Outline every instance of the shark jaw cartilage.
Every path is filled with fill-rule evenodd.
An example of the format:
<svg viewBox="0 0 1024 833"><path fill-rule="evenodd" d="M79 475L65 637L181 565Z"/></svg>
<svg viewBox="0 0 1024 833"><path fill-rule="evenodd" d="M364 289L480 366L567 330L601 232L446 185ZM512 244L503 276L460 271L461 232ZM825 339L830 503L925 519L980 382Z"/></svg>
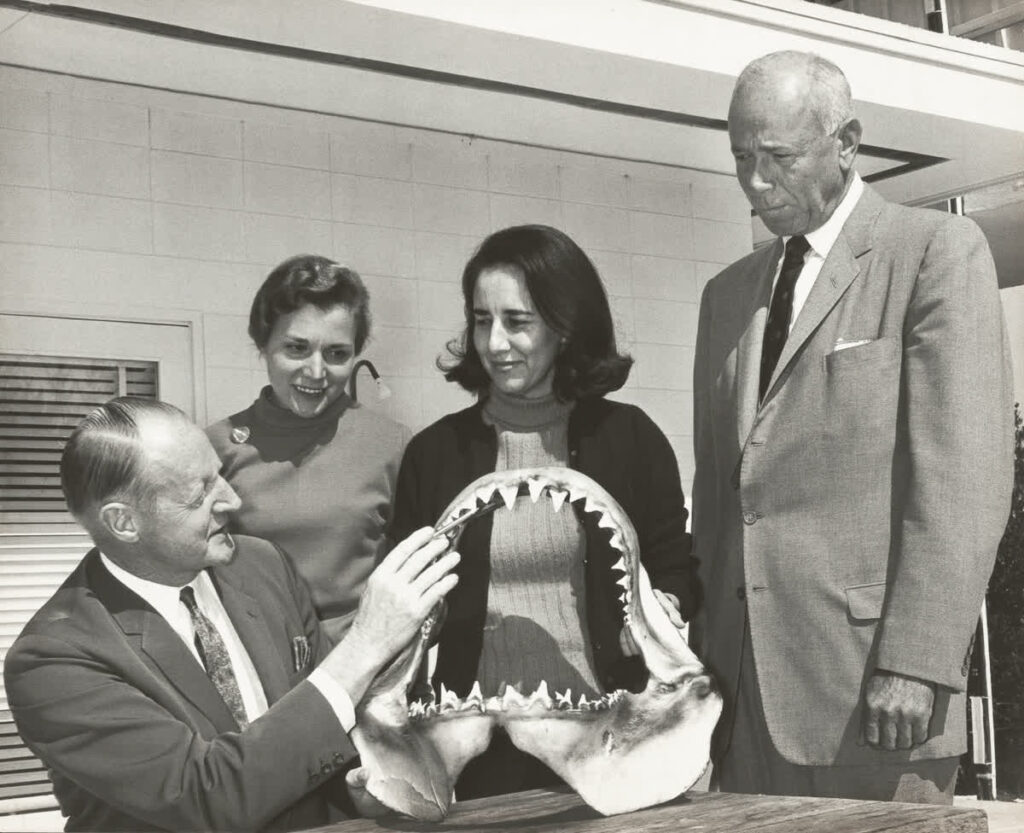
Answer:
<svg viewBox="0 0 1024 833"><path fill-rule="evenodd" d="M596 526L607 531L614 562L609 564L625 626L648 668L647 686L640 692L618 690L576 694L546 680L527 692L509 684L487 697L477 682L463 698L442 686L438 697L409 703L405 696L425 652L429 635L439 613L436 609L413 644L376 683L357 708L357 725L352 734L368 773L368 791L394 810L426 820L440 820L448 811L455 781L467 762L487 748L494 730L503 729L517 748L542 760L572 786L588 804L606 815L625 812L669 800L690 787L701 775L708 760L711 735L721 710L721 700L709 675L664 611L641 563L636 531L619 505L601 486L578 471L556 467L494 472L467 486L442 514L435 529L456 545L467 522L491 511L514 511L517 500L550 501L551 511L560 512L568 502L579 513L596 516Z"/></svg>

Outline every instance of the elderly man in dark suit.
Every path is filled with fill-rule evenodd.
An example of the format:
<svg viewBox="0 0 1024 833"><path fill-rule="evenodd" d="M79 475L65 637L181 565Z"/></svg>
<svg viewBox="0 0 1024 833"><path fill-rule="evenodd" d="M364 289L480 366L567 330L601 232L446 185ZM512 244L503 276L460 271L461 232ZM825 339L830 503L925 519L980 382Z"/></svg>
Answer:
<svg viewBox="0 0 1024 833"><path fill-rule="evenodd" d="M1007 345L992 258L979 228L968 219L889 203L861 181L853 168L861 136L846 79L836 65L814 55L786 51L756 59L738 76L727 123L738 179L752 206L778 240L738 261L709 282L702 298L694 371L695 431L694 539L706 596L704 618L693 627L699 650L718 673L733 707L723 722L716 768L722 790L951 802L959 755L966 749L964 696L969 648L998 543L1007 519L1012 479L1012 403Z"/></svg>
<svg viewBox="0 0 1024 833"><path fill-rule="evenodd" d="M320 627L306 589L278 547L260 539L230 536L225 525L241 501L219 474L220 462L203 433L174 407L125 397L105 404L84 419L66 445L60 472L69 507L97 545L30 622L6 657L5 680L14 718L28 746L51 768L55 792L70 830L222 830L293 829L318 825L372 806L369 796L343 774L356 754L348 735L355 722L354 709L374 677L412 638L430 610L455 583L456 553L441 555L447 542L422 529L397 546L372 575L350 633L332 649Z"/></svg>

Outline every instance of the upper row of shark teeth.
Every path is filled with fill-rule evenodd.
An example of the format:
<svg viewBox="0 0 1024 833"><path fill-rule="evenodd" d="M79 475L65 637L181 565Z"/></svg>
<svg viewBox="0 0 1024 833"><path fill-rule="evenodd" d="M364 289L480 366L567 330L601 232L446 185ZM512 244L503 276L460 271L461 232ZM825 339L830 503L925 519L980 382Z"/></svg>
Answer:
<svg viewBox="0 0 1024 833"><path fill-rule="evenodd" d="M574 704L571 689L551 696L546 681L542 681L531 695L522 695L515 686L506 686L503 694L485 698L482 694L479 682L475 682L469 694L464 698L460 698L442 684L440 698L427 703L418 700L411 703L408 712L411 719L424 719L447 714L470 712L488 713L517 711L524 712L535 710L540 713L553 711L571 713L578 713L607 710L620 701L626 692L619 690L591 699L582 694Z"/></svg>
<svg viewBox="0 0 1024 833"><path fill-rule="evenodd" d="M535 504L544 493L551 499L553 509L557 514L568 499L571 504L584 499L584 512L599 514L598 527L612 530L610 546L623 553L626 547L621 531L606 508L582 490L574 486L563 488L537 477L531 477L523 481L531 501ZM467 502L458 507L443 520L444 525L491 502L495 492L499 493L506 508L512 510L521 492L521 484L510 483L502 486L485 486L477 489Z"/></svg>

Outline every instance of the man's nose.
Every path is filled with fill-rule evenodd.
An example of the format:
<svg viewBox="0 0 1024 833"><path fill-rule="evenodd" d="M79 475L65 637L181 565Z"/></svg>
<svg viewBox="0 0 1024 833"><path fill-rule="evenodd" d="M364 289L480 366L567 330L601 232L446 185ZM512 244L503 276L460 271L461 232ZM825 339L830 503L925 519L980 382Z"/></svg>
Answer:
<svg viewBox="0 0 1024 833"><path fill-rule="evenodd" d="M764 191L773 187L773 182L769 168L770 164L766 158L756 158L752 166L748 178L748 182L751 189L757 191Z"/></svg>
<svg viewBox="0 0 1024 833"><path fill-rule="evenodd" d="M228 482L220 475L217 483L218 493L214 505L216 510L225 513L232 513L236 512L241 508L242 502L238 494Z"/></svg>

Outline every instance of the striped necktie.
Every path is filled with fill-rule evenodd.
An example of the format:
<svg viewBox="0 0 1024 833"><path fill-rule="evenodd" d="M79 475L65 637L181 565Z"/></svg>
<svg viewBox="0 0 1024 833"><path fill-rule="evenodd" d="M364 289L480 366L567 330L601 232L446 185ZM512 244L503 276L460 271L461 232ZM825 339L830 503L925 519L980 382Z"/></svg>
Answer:
<svg viewBox="0 0 1024 833"><path fill-rule="evenodd" d="M181 601L189 611L194 629L196 647L204 664L207 675L232 713L240 729L245 729L248 725L248 720L238 684L225 643L212 622L199 610L192 586L186 586L181 589L180 594Z"/></svg>
<svg viewBox="0 0 1024 833"><path fill-rule="evenodd" d="M804 264L804 256L810 247L808 242L804 236L793 236L786 243L781 271L772 296L763 340L760 372L759 401L763 399L788 335L793 303L793 295L795 286Z"/></svg>

